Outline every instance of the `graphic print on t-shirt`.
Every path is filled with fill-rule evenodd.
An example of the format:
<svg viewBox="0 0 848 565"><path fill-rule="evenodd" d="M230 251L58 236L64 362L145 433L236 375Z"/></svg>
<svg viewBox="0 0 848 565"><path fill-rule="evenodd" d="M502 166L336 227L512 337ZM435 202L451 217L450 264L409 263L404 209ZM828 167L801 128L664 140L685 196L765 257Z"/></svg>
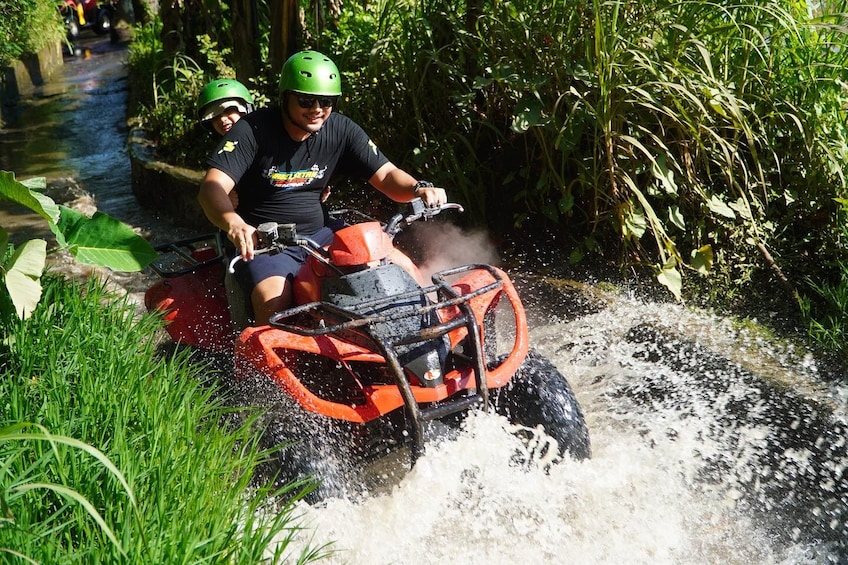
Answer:
<svg viewBox="0 0 848 565"><path fill-rule="evenodd" d="M265 175L268 180L271 187L283 190L290 190L309 185L312 181L322 179L328 167L320 169L316 163L309 168L297 171L279 171L277 167L273 166L266 171Z"/></svg>

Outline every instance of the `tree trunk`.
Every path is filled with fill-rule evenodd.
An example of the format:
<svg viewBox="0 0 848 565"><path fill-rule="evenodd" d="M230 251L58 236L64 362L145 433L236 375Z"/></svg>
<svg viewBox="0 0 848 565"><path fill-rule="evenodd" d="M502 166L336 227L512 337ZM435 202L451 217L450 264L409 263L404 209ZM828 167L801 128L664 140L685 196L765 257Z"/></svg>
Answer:
<svg viewBox="0 0 848 565"><path fill-rule="evenodd" d="M162 29L160 33L164 54L168 60L179 54L183 54L193 61L204 61L205 57L201 52L199 37L205 34L209 36L213 43L221 49L228 48L229 36L220 34L221 24L221 13L219 4L212 3L208 8L203 0L160 0L160 18L162 22Z"/></svg>
<svg viewBox="0 0 848 565"><path fill-rule="evenodd" d="M298 49L301 33L298 15L298 0L271 0L271 25L269 43L269 55L271 66L271 79L278 77L283 64L288 57Z"/></svg>
<svg viewBox="0 0 848 565"><path fill-rule="evenodd" d="M183 28L181 14L181 4L180 0L161 0L160 5L160 17L162 24L162 28L160 34L160 38L163 48L163 53L166 59L171 59L175 55L183 50L183 45L182 36Z"/></svg>
<svg viewBox="0 0 848 565"><path fill-rule="evenodd" d="M247 82L256 77L260 63L260 57L256 8L256 0L232 0L232 12L233 16L232 27L233 61L236 72L236 78L242 82Z"/></svg>
<svg viewBox="0 0 848 565"><path fill-rule="evenodd" d="M157 7L157 0L132 0L133 7L135 18L135 22L139 24L148 24L154 18Z"/></svg>
<svg viewBox="0 0 848 565"><path fill-rule="evenodd" d="M483 4L482 0L466 0L466 19L465 23L466 27L466 32L470 34L473 38L476 28L477 21L483 12Z"/></svg>
<svg viewBox="0 0 848 565"><path fill-rule="evenodd" d="M132 0L119 0L116 6L116 11L110 22L110 39L112 43L126 43L132 40L133 36L133 31L132 26L135 22L135 16L133 2Z"/></svg>
<svg viewBox="0 0 848 565"><path fill-rule="evenodd" d="M316 29L314 31L314 40L318 41L324 31L333 31L337 30L342 8L342 0L310 0L310 9L314 17Z"/></svg>

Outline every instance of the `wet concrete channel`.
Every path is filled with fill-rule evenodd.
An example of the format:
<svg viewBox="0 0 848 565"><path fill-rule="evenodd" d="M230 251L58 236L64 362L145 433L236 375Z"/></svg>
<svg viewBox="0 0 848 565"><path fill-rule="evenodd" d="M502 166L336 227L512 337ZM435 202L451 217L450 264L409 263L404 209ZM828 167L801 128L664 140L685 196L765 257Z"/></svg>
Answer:
<svg viewBox="0 0 848 565"><path fill-rule="evenodd" d="M128 126L127 121L128 74L126 64L129 48L124 44L111 44L108 37L91 35L82 36L74 45L74 54L65 53L63 66L41 85L24 95L12 106L4 107L5 126L0 130L0 169L14 172L18 179L43 176L52 179L72 178L85 193L90 194L96 209L130 225L156 245L173 236L181 237L181 231L154 211L141 207L133 194L131 167L127 149ZM0 206L0 224L10 232L13 242L49 234L45 223L22 207L10 206L8 202Z"/></svg>

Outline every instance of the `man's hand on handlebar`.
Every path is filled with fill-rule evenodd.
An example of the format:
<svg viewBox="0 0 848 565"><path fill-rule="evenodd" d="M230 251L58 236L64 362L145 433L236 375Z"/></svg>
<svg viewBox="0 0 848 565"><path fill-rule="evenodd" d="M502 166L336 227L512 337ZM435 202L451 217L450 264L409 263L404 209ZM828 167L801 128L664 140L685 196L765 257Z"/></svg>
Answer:
<svg viewBox="0 0 848 565"><path fill-rule="evenodd" d="M228 231L228 238L234 245L239 252L243 260L248 261L254 259L255 239L255 228L246 223L242 222L237 224L231 225Z"/></svg>
<svg viewBox="0 0 848 565"><path fill-rule="evenodd" d="M415 193L417 197L421 198L428 207L436 207L447 203L447 197L445 189L433 186L420 186L416 188Z"/></svg>

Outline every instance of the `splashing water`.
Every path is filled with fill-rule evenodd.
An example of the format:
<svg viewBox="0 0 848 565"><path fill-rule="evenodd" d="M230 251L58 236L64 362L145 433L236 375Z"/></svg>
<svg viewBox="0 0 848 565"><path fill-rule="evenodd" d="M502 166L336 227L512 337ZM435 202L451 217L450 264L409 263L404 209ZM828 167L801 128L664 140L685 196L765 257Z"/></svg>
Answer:
<svg viewBox="0 0 848 565"><path fill-rule="evenodd" d="M569 460L545 470L516 466L513 454L525 447L510 433L506 421L492 413L471 416L459 438L434 445L391 490L356 502L333 498L316 507L302 506L303 537L295 545L332 543L333 554L323 562L338 564L552 563L838 563L848 559L848 486L846 478L844 387L821 380L814 360L788 347L771 344L719 318L667 304L646 304L618 297L597 312L571 320L550 321L531 330L531 343L557 365L570 381L584 409L593 442L593 459L579 463Z"/></svg>

